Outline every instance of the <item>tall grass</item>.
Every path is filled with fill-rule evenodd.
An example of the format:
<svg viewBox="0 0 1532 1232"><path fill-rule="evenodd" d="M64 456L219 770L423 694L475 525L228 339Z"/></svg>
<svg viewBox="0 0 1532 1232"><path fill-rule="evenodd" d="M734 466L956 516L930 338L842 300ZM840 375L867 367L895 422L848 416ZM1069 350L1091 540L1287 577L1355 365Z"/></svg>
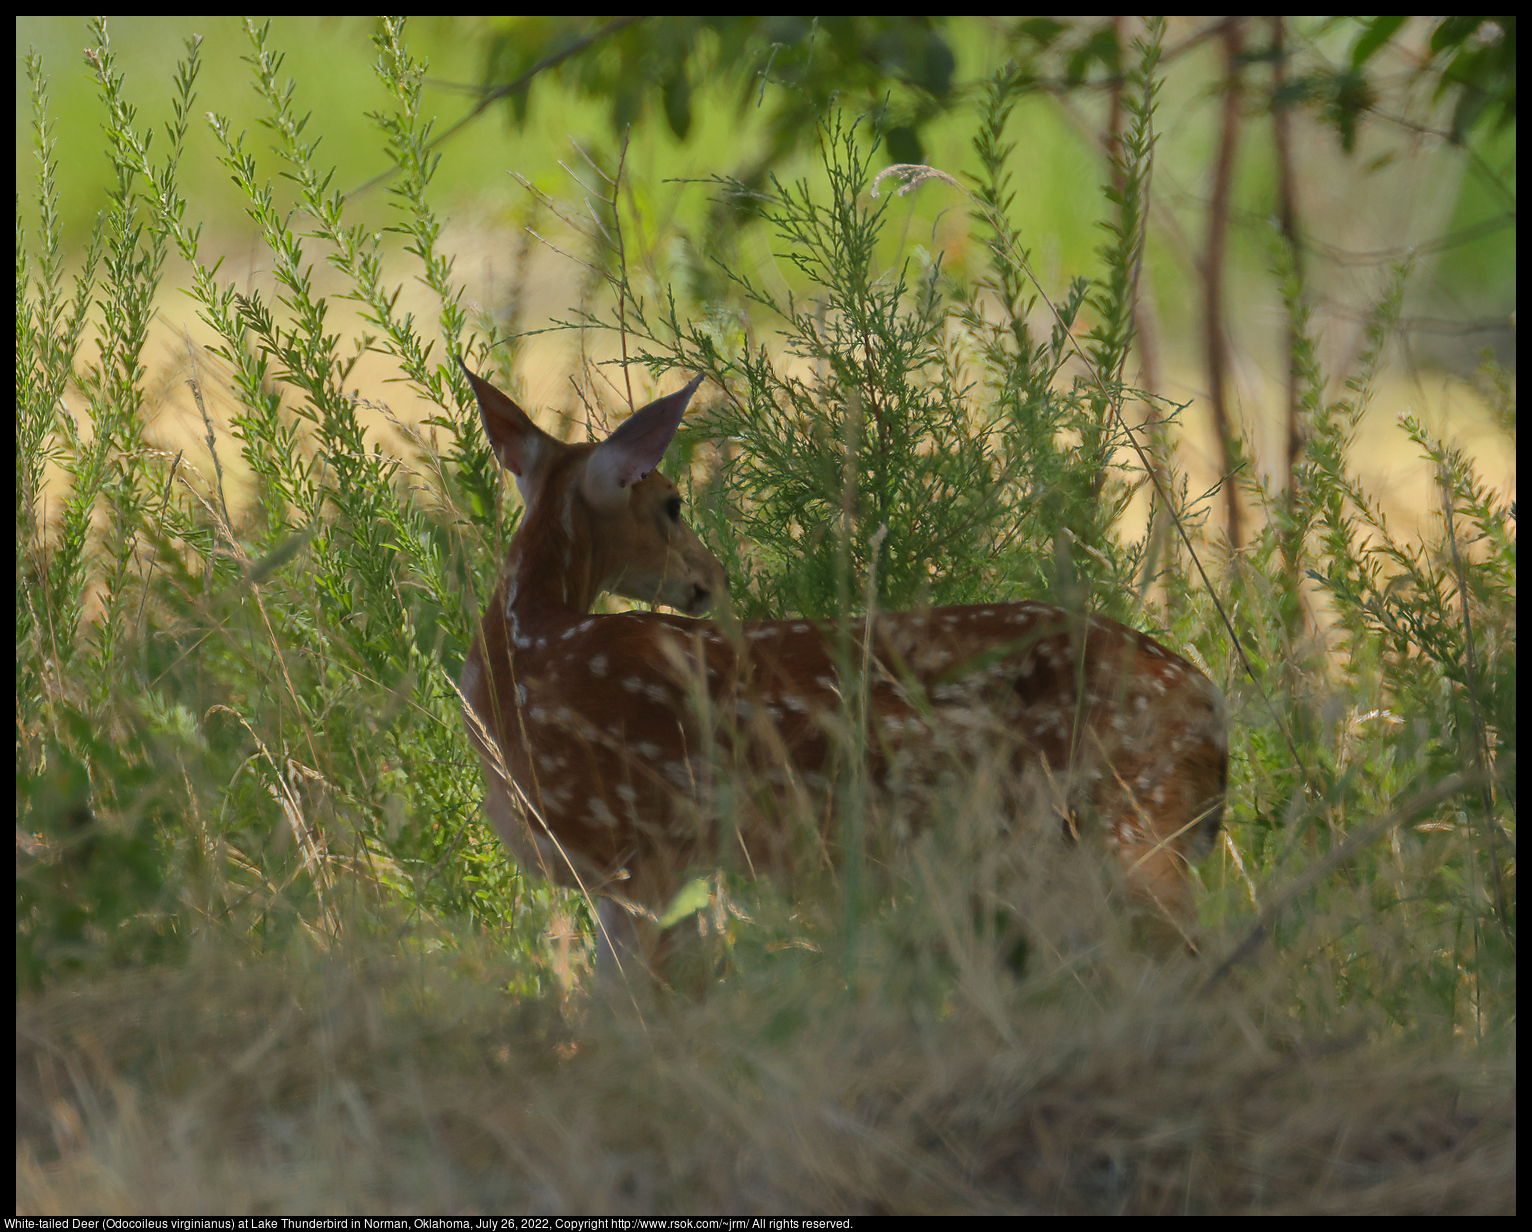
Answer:
<svg viewBox="0 0 1532 1232"><path fill-rule="evenodd" d="M1146 957L1124 942L1078 864L1023 859L979 783L953 784L921 840L855 850L796 897L732 880L678 927L700 931L698 995L649 1002L640 1029L561 1000L571 981L562 941L586 905L522 877L478 818L480 784L451 685L515 519L451 355L460 350L514 385L517 340L466 308L431 205L431 125L401 25L386 21L375 42L392 109L374 116L398 233L440 308L430 323L399 312L378 235L354 220L262 27L247 27L271 165L227 117L208 117L281 287L275 303L220 276L177 189L178 154L193 113L199 49L189 42L173 82L176 118L157 149L126 104L102 23L91 56L117 181L78 273L64 280L43 65L29 58L41 229L17 236L17 762L22 1208L652 1209L1351 1209L1512 1203L1504 1049L1514 1017L1515 522L1456 450L1411 419L1401 425L1438 475L1439 529L1421 545L1396 536L1351 464L1352 437L1384 364L1406 270L1382 287L1366 350L1337 400L1326 397L1295 262L1277 243L1309 439L1291 492L1271 492L1247 466L1232 477L1267 518L1233 559L1200 532L1212 492L1191 498L1162 405L1147 431L1123 412L1150 397L1124 384L1154 151L1159 26L1136 47L1122 99L1128 115L1098 268L1041 308L1025 241L1007 221L1014 156L1005 125L1024 82L1001 73L978 102L973 182L916 169L874 188L876 151L849 116L821 132L828 192L775 182L751 203L795 278L790 293L738 266L718 271L729 297L694 306L667 290L702 245L677 236L678 268L646 267L623 248L622 164L586 257L595 275L569 326L616 329L626 365L712 378L671 462L690 489L694 522L729 569L738 613L851 619L861 609L1037 595L1108 612L1183 647L1232 697L1230 824L1200 873L1207 947L1198 965ZM206 455L170 454L146 430L144 331L171 251L190 265L190 287L240 409L226 429L208 419ZM927 254L880 266L889 190L913 181L969 210L986 266L970 276ZM366 438L348 378L366 348L391 357L400 380L440 409L399 457ZM367 335L343 341L310 272L319 254L344 277ZM1147 484L1158 509L1140 535L1123 532L1126 504ZM248 500L232 499L224 473L235 450L254 479ZM1509 440L1515 444L1512 386L1493 371ZM49 465L65 479L57 508L42 500Z"/></svg>

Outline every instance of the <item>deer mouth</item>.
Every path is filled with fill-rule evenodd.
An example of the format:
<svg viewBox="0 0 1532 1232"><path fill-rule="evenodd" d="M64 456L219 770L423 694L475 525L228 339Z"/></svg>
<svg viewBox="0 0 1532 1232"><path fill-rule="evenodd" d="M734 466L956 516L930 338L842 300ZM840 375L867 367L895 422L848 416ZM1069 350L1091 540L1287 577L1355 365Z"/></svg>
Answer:
<svg viewBox="0 0 1532 1232"><path fill-rule="evenodd" d="M690 593L683 604L678 609L688 616L701 616L713 607L713 594L711 590L700 584L692 584L688 589Z"/></svg>

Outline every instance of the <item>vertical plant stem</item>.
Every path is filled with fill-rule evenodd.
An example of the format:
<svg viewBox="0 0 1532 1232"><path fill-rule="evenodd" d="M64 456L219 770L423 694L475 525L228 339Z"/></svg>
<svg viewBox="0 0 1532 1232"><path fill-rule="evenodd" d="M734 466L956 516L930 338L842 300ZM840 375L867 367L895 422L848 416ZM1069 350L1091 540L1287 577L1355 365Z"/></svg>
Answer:
<svg viewBox="0 0 1532 1232"><path fill-rule="evenodd" d="M1226 80L1221 129L1215 164L1209 209L1208 245L1204 265L1204 328L1210 403L1224 461L1226 516L1226 533L1231 551L1238 552L1242 542L1242 527L1235 479L1236 453L1232 438L1233 429L1225 395L1227 359L1223 327L1222 283L1229 202L1237 144L1240 99L1239 60L1241 48L1241 19L1233 16L1226 21L1220 34Z"/></svg>

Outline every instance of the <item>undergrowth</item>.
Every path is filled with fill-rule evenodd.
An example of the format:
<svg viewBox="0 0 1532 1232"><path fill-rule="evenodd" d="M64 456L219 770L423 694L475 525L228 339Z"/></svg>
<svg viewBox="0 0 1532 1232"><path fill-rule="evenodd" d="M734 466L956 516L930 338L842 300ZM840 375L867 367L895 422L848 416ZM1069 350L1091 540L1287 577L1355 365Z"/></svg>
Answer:
<svg viewBox="0 0 1532 1232"><path fill-rule="evenodd" d="M1447 1169L1420 1202L1499 1202L1508 1062L1459 1060L1466 1045L1505 1046L1514 1025L1515 519L1459 451L1411 418L1401 424L1437 476L1437 530L1421 544L1396 535L1349 461L1354 434L1384 365L1408 269L1381 288L1365 351L1335 399L1315 360L1303 287L1278 244L1309 438L1292 492L1272 492L1248 465L1233 478L1266 521L1237 559L1210 543L1175 453L1171 405L1147 428L1122 414L1150 397L1124 384L1154 148L1158 26L1127 67L1126 126L1097 269L1052 302L1037 289L1024 239L1011 226L1009 114L1028 83L1002 72L978 101L971 179L910 167L876 182L876 146L849 116L820 133L827 189L774 181L751 202L791 280L723 267L726 299L690 305L669 290L704 246L679 233L645 236L606 167L611 195L585 254L595 274L565 328L617 331L620 379L709 375L668 465L689 489L693 523L727 567L738 614L823 617L989 598L1044 597L1121 618L1185 651L1232 699L1231 793L1225 835L1199 871L1204 957L1158 964L1136 952L1082 889L1083 932L1036 906L1059 888L1009 865L956 795L948 834L867 866L870 928L849 932L832 877L812 902L718 881L677 928L699 934L700 994L643 1005L643 1031L574 1000L586 903L522 876L478 816L481 786L452 685L515 518L453 354L514 387L519 340L465 304L431 204L433 124L398 23L375 37L393 110L373 116L389 166L389 228L440 305L434 321L399 313L380 230L337 191L263 28L248 27L266 152L226 117L208 117L269 259L275 293L235 283L204 259L176 178L199 68L193 41L174 75L177 120L164 135L137 129L101 22L89 55L117 181L76 274L64 278L43 65L28 58L41 229L17 236L17 958L30 1105L18 1113L24 1207L208 1206L210 1193L281 1209L447 1206L543 1209L770 1209L787 1194L815 1210L1204 1209L1355 1209L1411 1159ZM173 259L214 341L194 364L194 389L224 378L240 409L195 458L155 443L143 356L150 311ZM888 194L918 186L968 209L983 268L955 271L924 249L889 260ZM397 453L380 448L348 379L364 349L390 356L400 381L440 409ZM282 1165L283 1144L233 1191L244 1129L285 1107L300 1143L326 1141L312 1184ZM1243 1142L1270 1133L1271 1159L1231 1147L1202 1102L1225 1082L1244 1090ZM368 332L343 341L310 272L319 254L344 278ZM1191 1129L1184 1150L1133 1126L1128 1094ZM1035 930L1019 942L1006 915L972 910L979 871ZM323 1033L326 998L357 1067L307 1060ZM1312 1168L1314 1142L1371 1164L1356 1175ZM1123 532L1123 510L1146 485L1156 509L1139 536ZM187 1164L175 1185L143 1189L144 1158ZM1408 1149L1347 1133L1392 1119L1408 1127ZM1486 371L1514 449L1513 385ZM589 1168L546 1144L591 1132ZM252 1080L237 1111L215 1111L230 1074ZM253 479L241 500L224 477L233 450ZM1326 1112L1312 1093L1374 1076ZM202 1144L144 1122L211 1123Z"/></svg>

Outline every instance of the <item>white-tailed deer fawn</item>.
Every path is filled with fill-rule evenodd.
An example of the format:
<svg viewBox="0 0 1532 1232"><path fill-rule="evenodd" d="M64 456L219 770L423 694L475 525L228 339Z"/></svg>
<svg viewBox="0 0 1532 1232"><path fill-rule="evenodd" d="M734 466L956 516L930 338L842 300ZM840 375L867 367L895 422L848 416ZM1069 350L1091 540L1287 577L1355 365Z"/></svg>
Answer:
<svg viewBox="0 0 1532 1232"><path fill-rule="evenodd" d="M709 858L711 771L721 744L775 782L817 783L833 755L832 730L845 712L831 634L810 620L747 622L730 634L697 616L726 591L724 569L682 518L677 488L656 469L701 378L638 411L598 444L564 444L538 429L508 396L468 373L494 453L515 478L526 507L459 679L469 737L483 764L487 814L522 868L601 897L598 968L615 932L618 952L634 947L634 926L608 895L661 911L686 869ZM1041 603L1021 601L876 615L869 645L855 644L874 777L943 742L933 727L989 739L1001 738L1016 775L1059 785L1066 816L1077 807L1097 819L1135 894L1181 926L1194 919L1185 861L1218 830L1226 779L1227 737L1223 695L1200 671L1153 640L1118 623ZM739 821L736 837L753 866L773 866L783 840L767 823ZM593 615L590 607L602 591L677 609L688 617L646 612Z"/></svg>

